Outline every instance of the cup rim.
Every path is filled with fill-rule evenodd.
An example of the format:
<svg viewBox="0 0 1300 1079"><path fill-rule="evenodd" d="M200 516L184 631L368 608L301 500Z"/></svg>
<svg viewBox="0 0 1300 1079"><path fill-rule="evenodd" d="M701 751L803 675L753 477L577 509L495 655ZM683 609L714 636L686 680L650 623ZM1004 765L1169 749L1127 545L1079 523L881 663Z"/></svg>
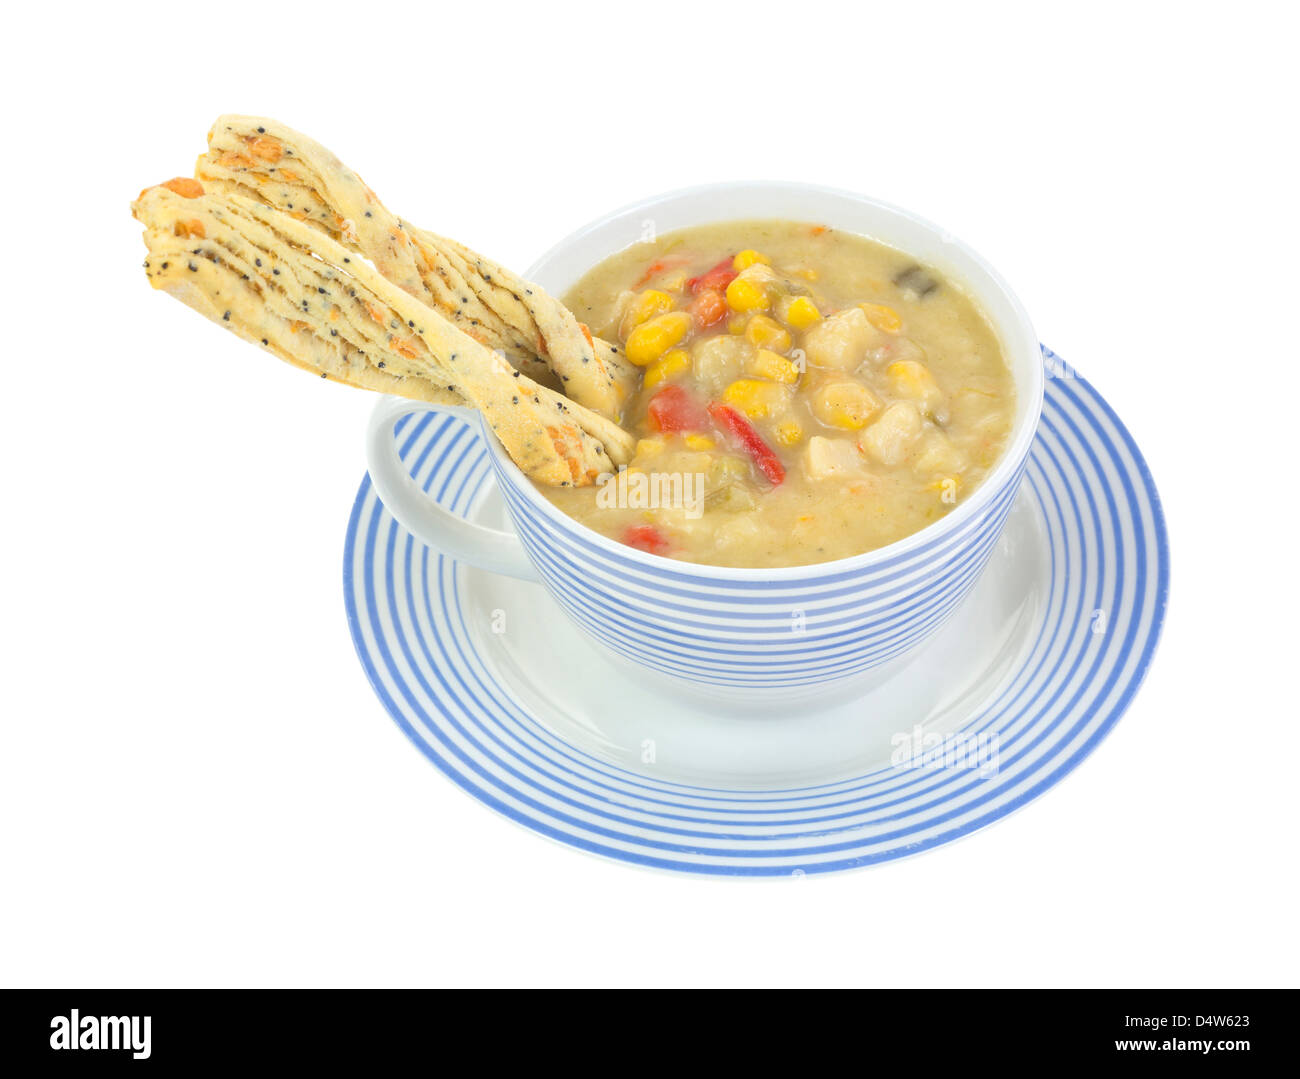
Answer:
<svg viewBox="0 0 1300 1079"><path fill-rule="evenodd" d="M731 567L671 559L619 543L560 511L520 472L484 424L484 433L490 449L532 505L561 528L579 531L588 542L610 554L655 571L671 568L674 572L733 581L793 580L855 572L893 561L942 537L956 532L987 509L1021 469L1038 430L1045 387L1044 366L1040 360L1030 363L1031 385L1016 384L1017 394L1025 394L1028 405L997 464L972 495L943 517L887 545L863 553L829 561L782 567ZM858 202L901 217L956 249L986 277L986 284L999 292L1012 313L1011 325L1001 325L988 311L981 309L1001 336L1004 348L1019 344L1032 349L1035 357L1040 353L1039 341L1023 305L1000 274L975 250L947 230L904 208L851 191L830 186L787 181L758 180L720 182L687 186L635 200L591 220L551 246L535 260L523 276L532 281L538 269L610 222L629 214L645 212L668 202L732 192L742 188L814 193ZM617 252L609 250L590 266ZM723 213L715 221L732 220ZM962 280L962 284L973 289L974 283Z"/></svg>

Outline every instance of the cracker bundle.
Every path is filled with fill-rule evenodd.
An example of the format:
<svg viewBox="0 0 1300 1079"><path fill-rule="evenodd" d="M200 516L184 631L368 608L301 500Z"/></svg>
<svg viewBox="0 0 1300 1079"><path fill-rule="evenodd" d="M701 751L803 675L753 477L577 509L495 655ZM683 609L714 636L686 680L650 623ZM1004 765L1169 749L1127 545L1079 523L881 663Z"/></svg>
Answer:
<svg viewBox="0 0 1300 1079"><path fill-rule="evenodd" d="M418 229L389 212L351 170L321 146L272 120L231 116L217 120L193 178L180 178L144 190L131 208L144 227L149 282L251 342L300 367L355 387L436 403L476 408L521 470L541 484L584 487L631 458L635 441L616 422L639 373L615 347L593 338L566 308L543 290L451 240Z"/></svg>

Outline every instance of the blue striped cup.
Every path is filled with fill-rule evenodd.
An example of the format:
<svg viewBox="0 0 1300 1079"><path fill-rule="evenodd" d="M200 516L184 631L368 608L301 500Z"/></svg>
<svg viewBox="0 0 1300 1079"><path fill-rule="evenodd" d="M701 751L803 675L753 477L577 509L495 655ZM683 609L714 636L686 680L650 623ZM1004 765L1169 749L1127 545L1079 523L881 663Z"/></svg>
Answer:
<svg viewBox="0 0 1300 1079"><path fill-rule="evenodd" d="M998 335L1017 387L1016 417L1004 456L980 486L943 518L897 543L858 556L812 565L772 569L727 568L673 561L623 545L583 526L554 508L518 470L474 412L385 397L374 410L367 445L370 476L384 505L415 537L469 565L539 583L589 637L643 679L711 700L788 701L852 690L892 667L940 627L972 588L994 548L1017 491L1041 411L1044 373L1036 336L1023 308L999 276L976 254L949 234L907 212L844 191L784 182L749 182L696 187L650 198L609 214L573 234L544 255L524 276L560 295L598 261L655 233L727 220L775 218L821 224L864 235L909 253L962 285L982 309ZM456 412L475 425L485 439L514 532L501 531L459 517L437 505L414 483L397 455L393 426L406 414L428 410Z"/></svg>

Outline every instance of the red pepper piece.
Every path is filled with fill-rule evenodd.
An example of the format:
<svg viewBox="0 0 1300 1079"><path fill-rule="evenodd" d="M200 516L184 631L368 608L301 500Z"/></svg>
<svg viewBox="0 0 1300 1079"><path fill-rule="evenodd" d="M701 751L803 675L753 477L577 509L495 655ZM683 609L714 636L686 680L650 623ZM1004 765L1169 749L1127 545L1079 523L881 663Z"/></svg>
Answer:
<svg viewBox="0 0 1300 1079"><path fill-rule="evenodd" d="M687 288L694 294L709 290L722 292L738 275L733 266L733 258L728 256L704 274L688 279Z"/></svg>
<svg viewBox="0 0 1300 1079"><path fill-rule="evenodd" d="M759 469L774 486L782 483L785 477L785 470L777 456L746 418L734 408L719 402L713 402L708 407L708 411L715 421L744 448Z"/></svg>
<svg viewBox="0 0 1300 1079"><path fill-rule="evenodd" d="M697 401L693 398L679 385L669 384L658 391L650 400L647 411L650 421L659 432L700 431L708 425L705 413Z"/></svg>
<svg viewBox="0 0 1300 1079"><path fill-rule="evenodd" d="M628 527L624 534L623 542L628 545L653 554L664 554L669 548L669 543L656 527L649 524L635 524Z"/></svg>
<svg viewBox="0 0 1300 1079"><path fill-rule="evenodd" d="M688 306L688 310L694 319L697 328L702 329L708 328L718 323L726 316L727 306L722 292L715 289L707 289L699 292L693 302Z"/></svg>

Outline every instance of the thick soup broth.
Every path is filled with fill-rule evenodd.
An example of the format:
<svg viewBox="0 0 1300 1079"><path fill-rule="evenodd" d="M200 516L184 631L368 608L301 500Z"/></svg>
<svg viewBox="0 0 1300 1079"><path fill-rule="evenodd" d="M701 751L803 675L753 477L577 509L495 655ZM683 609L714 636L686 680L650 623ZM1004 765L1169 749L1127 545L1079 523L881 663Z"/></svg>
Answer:
<svg viewBox="0 0 1300 1079"><path fill-rule="evenodd" d="M751 220L687 229L630 247L595 267L564 298L577 317L643 369L642 387L624 404L623 425L639 437L634 460L594 488L539 488L559 509L609 538L667 557L724 566L777 567L822 562L867 552L905 537L947 514L976 488L1001 456L1009 434L1015 405L1013 382L994 331L961 286L896 250L856 235L801 223Z"/></svg>

